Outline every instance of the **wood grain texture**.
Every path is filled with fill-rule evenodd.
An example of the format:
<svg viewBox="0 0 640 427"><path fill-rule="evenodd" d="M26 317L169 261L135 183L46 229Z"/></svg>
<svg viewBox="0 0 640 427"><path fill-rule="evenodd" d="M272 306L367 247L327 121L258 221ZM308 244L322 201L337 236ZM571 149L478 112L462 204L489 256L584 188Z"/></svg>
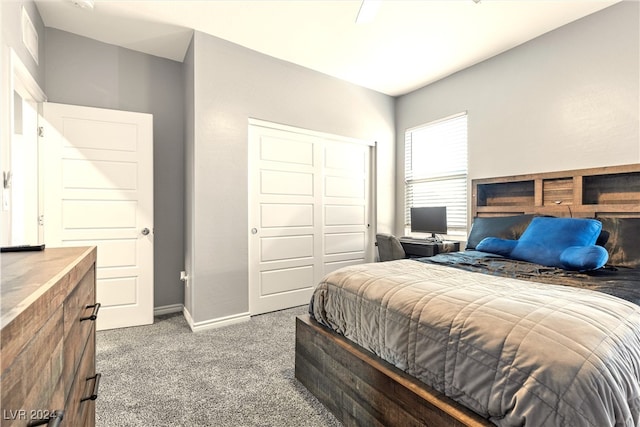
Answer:
<svg viewBox="0 0 640 427"><path fill-rule="evenodd" d="M65 380L65 395L68 395L70 388L82 359L85 352L85 346L92 330L95 329L95 321L88 320L82 321L79 319L90 315L93 309L90 307L95 300L95 290L92 285L95 280L95 269L91 268L85 275L74 290L65 301L64 308L64 338L65 342L64 355L64 369L63 373Z"/></svg>
<svg viewBox="0 0 640 427"><path fill-rule="evenodd" d="M88 426L94 424L85 422L87 411L91 412L92 407L95 408L95 402L81 399L90 396L93 390L94 381L90 378L95 375L95 345L91 345L95 340L95 333L92 329L90 333L91 337L85 343L87 348L83 348L83 357L77 371L72 379L72 382L65 407L67 411L64 422L74 426Z"/></svg>
<svg viewBox="0 0 640 427"><path fill-rule="evenodd" d="M2 404L2 414L0 426L25 426L30 419L47 417L53 410L66 409L70 387L76 378L80 366L88 366L95 371L95 340L94 335L95 323L80 325L79 317L84 312L86 305L95 303L95 277L96 248L66 248L46 249L41 252L2 253L2 332L0 336L0 400ZM87 423L78 419L83 427L92 427L95 421L95 414L92 420L87 416ZM74 425L66 421L75 416L66 411L64 425ZM15 305L4 311L9 304Z"/></svg>
<svg viewBox="0 0 640 427"><path fill-rule="evenodd" d="M58 405L57 408L62 408L64 402L63 391L58 388L62 369L63 338L59 332L63 327L62 305L58 308L51 317L33 337L24 348L19 357L15 358L3 372L1 377L2 389L2 426L19 425L20 420L13 419L11 415L7 421L6 411L11 411L16 414L21 410L26 411L28 415L33 411L50 409L50 405Z"/></svg>
<svg viewBox="0 0 640 427"><path fill-rule="evenodd" d="M479 416L372 354L318 323L307 315L296 318L296 347L295 376L313 394L346 426L390 426L477 427L494 425Z"/></svg>
<svg viewBox="0 0 640 427"><path fill-rule="evenodd" d="M608 216L618 216L635 217L640 216L640 164L627 165L512 176L472 180L472 217L481 216L496 216L526 214L535 214L565 217L581 217L590 218Z"/></svg>

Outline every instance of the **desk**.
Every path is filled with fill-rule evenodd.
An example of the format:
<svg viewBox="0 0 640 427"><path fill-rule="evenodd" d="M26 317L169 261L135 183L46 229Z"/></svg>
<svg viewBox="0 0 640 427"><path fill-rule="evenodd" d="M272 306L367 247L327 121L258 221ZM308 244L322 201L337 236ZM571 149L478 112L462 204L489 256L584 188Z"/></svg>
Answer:
<svg viewBox="0 0 640 427"><path fill-rule="evenodd" d="M401 237L399 240L406 254L409 258L422 257L429 257L441 253L456 252L460 250L460 242L456 241L444 241L436 242L425 239L419 239L407 237Z"/></svg>

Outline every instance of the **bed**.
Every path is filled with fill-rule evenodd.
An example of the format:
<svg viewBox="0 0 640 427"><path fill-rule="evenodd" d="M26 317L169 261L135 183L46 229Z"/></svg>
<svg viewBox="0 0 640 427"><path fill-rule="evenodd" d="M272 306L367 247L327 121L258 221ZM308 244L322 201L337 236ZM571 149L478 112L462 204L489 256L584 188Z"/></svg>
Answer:
<svg viewBox="0 0 640 427"><path fill-rule="evenodd" d="M640 291L639 241L640 229L640 164L621 166L477 180L472 182L474 220L465 251L416 260L404 260L347 267L327 275L317 288L310 305L310 314L296 320L296 377L346 425L404 425L455 426L521 425L640 425ZM607 251L607 265L590 271L569 271L477 250L476 245L487 237L521 240L533 216L594 218L602 224L598 245Z"/></svg>

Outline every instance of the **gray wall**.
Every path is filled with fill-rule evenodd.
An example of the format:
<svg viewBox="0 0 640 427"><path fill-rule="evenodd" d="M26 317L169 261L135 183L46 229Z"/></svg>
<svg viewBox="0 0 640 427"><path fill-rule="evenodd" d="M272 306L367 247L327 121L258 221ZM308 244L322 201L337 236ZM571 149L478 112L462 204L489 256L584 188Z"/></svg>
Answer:
<svg viewBox="0 0 640 427"><path fill-rule="evenodd" d="M397 194L403 194L404 134L406 129L463 111L468 111L469 177L475 178L635 163L640 162L639 96L640 92L640 23L640 3L626 1L574 22L461 72L397 99L396 107L397 151ZM404 201L399 197L396 213L396 230L402 230Z"/></svg>
<svg viewBox="0 0 640 427"><path fill-rule="evenodd" d="M154 307L184 303L184 288L178 274L184 267L184 94L181 63L149 55L107 44L59 30L46 28L46 93L52 102L148 113L153 114L154 210L154 272L155 290Z"/></svg>
<svg viewBox="0 0 640 427"><path fill-rule="evenodd" d="M248 154L248 118L254 118L324 132L378 142L378 152L393 154L394 124L394 100L390 97L256 52L196 31L193 48L195 130L193 152L193 184L187 191L193 197L192 228L187 237L187 252L191 254L189 268L192 279L192 301L184 301L195 323L204 322L245 313L248 309L248 202L247 198ZM389 186L377 191L378 206L392 207L394 203L393 188ZM378 156L377 169L388 175L381 178L382 182L392 178L393 158ZM378 219L387 214L378 212Z"/></svg>
<svg viewBox="0 0 640 427"><path fill-rule="evenodd" d="M45 28L42 20L35 4L32 0L0 0L0 7L2 10L1 27L2 35L2 41L9 47L13 48L20 59L43 91L46 91L45 82L45 61L43 57L44 50ZM38 34L38 38L39 50L38 54L39 60L37 64L22 42L22 32L21 25L22 9L23 5L27 12Z"/></svg>

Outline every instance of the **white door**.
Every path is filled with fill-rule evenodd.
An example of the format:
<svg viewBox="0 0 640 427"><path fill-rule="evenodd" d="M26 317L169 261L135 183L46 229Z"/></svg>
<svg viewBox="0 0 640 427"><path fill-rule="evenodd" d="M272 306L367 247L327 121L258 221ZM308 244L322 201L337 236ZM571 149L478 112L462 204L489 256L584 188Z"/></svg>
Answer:
<svg viewBox="0 0 640 427"><path fill-rule="evenodd" d="M253 120L249 128L249 306L251 315L307 304L316 285L327 272L345 265L369 262L372 258L369 218L369 166L370 146L355 140Z"/></svg>
<svg viewBox="0 0 640 427"><path fill-rule="evenodd" d="M98 317L97 329L107 329L153 323L153 198L152 115L146 114L51 103L44 103L41 148L44 159L42 163L44 181L44 242L47 247L94 245L98 247L97 268L97 300L101 305Z"/></svg>

